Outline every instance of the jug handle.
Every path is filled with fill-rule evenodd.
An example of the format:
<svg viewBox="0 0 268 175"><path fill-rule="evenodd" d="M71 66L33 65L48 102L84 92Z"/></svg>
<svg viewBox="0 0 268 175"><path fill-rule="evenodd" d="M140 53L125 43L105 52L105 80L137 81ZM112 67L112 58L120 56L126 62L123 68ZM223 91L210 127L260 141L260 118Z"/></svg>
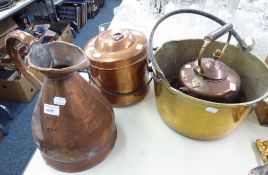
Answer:
<svg viewBox="0 0 268 175"><path fill-rule="evenodd" d="M30 48L33 43L38 41L36 38L29 34L23 31L18 30L14 30L8 34L7 35L5 39L6 47L8 53L11 59L18 69L25 77L28 80L37 88L40 90L42 86L42 82L36 77L33 74L25 64L19 53L19 51L17 47L16 46L16 41L19 41L24 45L29 48ZM24 58L27 59L27 57Z"/></svg>

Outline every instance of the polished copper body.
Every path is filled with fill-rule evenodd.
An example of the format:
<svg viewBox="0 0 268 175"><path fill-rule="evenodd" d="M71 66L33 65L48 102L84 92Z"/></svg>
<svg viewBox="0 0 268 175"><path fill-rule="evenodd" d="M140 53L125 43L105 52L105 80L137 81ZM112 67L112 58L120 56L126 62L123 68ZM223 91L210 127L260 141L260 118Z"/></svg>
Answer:
<svg viewBox="0 0 268 175"><path fill-rule="evenodd" d="M180 90L187 94L200 99L212 101L217 102L233 102L237 96L240 89L240 83L241 85L240 77L235 71L219 60L223 60L224 54L229 44L231 38L231 34L232 24L225 24L225 25L217 29L208 35L204 39L204 43L200 49L197 60L186 64L181 68L178 76L179 82ZM219 37L227 32L229 32L228 38L226 44L222 50L216 49L213 54L213 58L204 58L203 54L210 43L217 39Z"/></svg>
<svg viewBox="0 0 268 175"><path fill-rule="evenodd" d="M214 74L215 78L206 77L206 76L202 77L195 71L195 67L197 67L197 60L186 64L181 68L179 75L180 89L189 95L202 99L217 102L230 102L234 101L239 91L240 87L240 78L238 74L234 70L227 66L219 60L215 60L211 58L202 58L202 67L214 67L210 69L206 68L204 73L213 76ZM180 88L185 86L187 89ZM209 71L210 70L216 70L214 71Z"/></svg>
<svg viewBox="0 0 268 175"><path fill-rule="evenodd" d="M112 105L117 106L124 106L136 103L144 98L148 90L147 54L147 40L144 34L135 30L125 29L113 29L104 32L92 39L87 45L84 52L90 61L90 70L92 79L101 90L102 92Z"/></svg>
<svg viewBox="0 0 268 175"><path fill-rule="evenodd" d="M37 87L42 89L34 110L32 118L32 130L35 141L37 145L48 165L61 171L74 172L87 169L101 162L109 153L112 149L115 143L117 134L115 125L113 109L106 99L97 89L82 78L77 71L84 69L89 66L89 62L79 47L65 42L54 42L42 45L36 42L34 38L30 35L21 31L14 31L7 36L6 43L8 52L20 71ZM30 47L30 51L26 58L29 66L38 71L42 72L45 76L43 84L37 79L30 74L27 67L23 64L14 43L18 40Z"/></svg>

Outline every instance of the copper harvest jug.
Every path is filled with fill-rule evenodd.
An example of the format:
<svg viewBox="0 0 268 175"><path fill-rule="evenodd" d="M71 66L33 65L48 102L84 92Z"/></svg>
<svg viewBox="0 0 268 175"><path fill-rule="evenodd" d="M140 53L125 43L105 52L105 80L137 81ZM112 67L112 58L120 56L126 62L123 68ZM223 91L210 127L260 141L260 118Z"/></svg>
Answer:
<svg viewBox="0 0 268 175"><path fill-rule="evenodd" d="M81 49L74 45L63 42L53 42L46 44L39 44L34 37L24 32L16 30L7 35L6 42L7 50L13 61L25 77L37 87L42 89L34 110L32 118L32 130L35 141L37 145L48 165L60 171L73 172L81 171L89 168L101 162L109 153L112 149L115 143L117 134L114 118L114 113L112 107L99 91L93 86L84 80L77 71L87 68L89 63ZM22 61L15 44L19 41L30 48L30 52L26 57L27 62L30 67L44 74L45 78L43 84L35 77L31 73Z"/></svg>

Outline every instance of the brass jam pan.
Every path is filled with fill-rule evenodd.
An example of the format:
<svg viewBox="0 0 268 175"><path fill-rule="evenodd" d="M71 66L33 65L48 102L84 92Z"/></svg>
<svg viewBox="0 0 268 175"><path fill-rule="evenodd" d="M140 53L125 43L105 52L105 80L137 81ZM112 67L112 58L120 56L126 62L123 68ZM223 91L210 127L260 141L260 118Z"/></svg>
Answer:
<svg viewBox="0 0 268 175"><path fill-rule="evenodd" d="M233 131L239 124L256 106L260 101L267 97L268 93L268 67L263 62L253 55L245 51L246 46L237 33L233 29L232 34L240 44L241 48L230 45L226 51L224 60L225 64L235 70L241 76L241 87L236 101L232 103L221 103L213 102L196 98L177 90L177 84L173 82L176 77L179 69L185 64L192 61L196 58L204 42L202 39L194 39L175 41L170 41L163 44L154 54L153 51L153 38L155 31L159 24L167 18L176 14L189 13L204 16L217 22L222 25L226 24L224 21L208 13L191 9L182 9L171 12L160 18L153 28L149 40L148 46L149 50L148 54L153 66L154 87L156 99L157 108L164 122L175 131L185 136L201 140L209 140L221 138ZM204 53L205 57L210 55L215 49L224 47L224 43L215 41L209 45Z"/></svg>

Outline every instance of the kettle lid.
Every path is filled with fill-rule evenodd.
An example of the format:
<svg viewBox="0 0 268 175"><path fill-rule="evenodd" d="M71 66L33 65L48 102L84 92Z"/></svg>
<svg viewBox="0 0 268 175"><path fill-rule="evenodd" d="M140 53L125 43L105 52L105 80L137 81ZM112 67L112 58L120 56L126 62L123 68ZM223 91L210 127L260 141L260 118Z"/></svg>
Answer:
<svg viewBox="0 0 268 175"><path fill-rule="evenodd" d="M206 79L215 80L222 80L226 79L230 71L229 70L227 66L222 62L216 59L208 58L204 58L202 61L201 65L203 69L203 75ZM199 65L198 67L198 62L196 61L195 60L193 70L197 75L201 75L201 69Z"/></svg>
<svg viewBox="0 0 268 175"><path fill-rule="evenodd" d="M146 36L142 33L138 31L130 29L110 29L102 33L90 40L85 49L85 54L90 59L91 65L95 66L99 68L118 68L130 65L143 58L146 56L147 48L147 40Z"/></svg>

